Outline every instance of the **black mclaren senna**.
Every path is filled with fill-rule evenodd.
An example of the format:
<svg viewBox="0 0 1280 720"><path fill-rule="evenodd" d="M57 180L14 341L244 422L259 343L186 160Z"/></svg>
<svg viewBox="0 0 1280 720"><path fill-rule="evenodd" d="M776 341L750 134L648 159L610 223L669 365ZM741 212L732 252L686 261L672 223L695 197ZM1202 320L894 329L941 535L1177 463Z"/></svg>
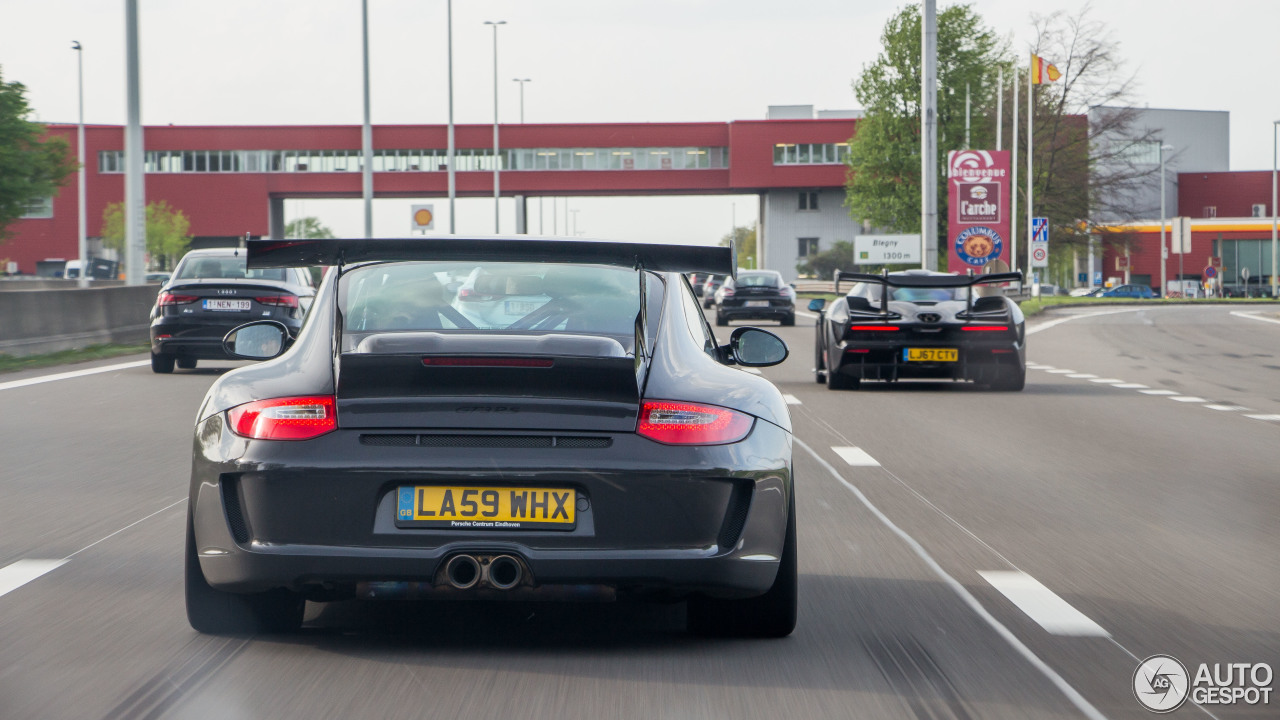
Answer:
<svg viewBox="0 0 1280 720"><path fill-rule="evenodd" d="M823 299L810 302L809 310L823 311L816 327L814 379L832 389L856 389L862 380L945 379L970 381L998 390L1021 391L1025 383L1025 330L1023 314L1017 304L1001 294L998 284L1021 280L1021 273L958 275L917 269L879 275L835 271L835 288L838 296L842 280L854 283L846 295L828 304Z"/></svg>
<svg viewBox="0 0 1280 720"><path fill-rule="evenodd" d="M703 634L768 637L787 636L797 621L797 556L791 425L786 403L772 383L738 368L779 364L788 353L781 339L761 329L736 327L726 343L718 343L683 272L733 273L732 249L540 238L445 238L434 239L249 241L249 268L331 265L300 333L270 319L241 325L224 339L232 356L263 361L230 371L213 383L200 408L195 430L186 549L186 608L192 627L210 633L284 632L302 624L304 602L354 598L551 599L639 597L687 602L690 629Z"/></svg>

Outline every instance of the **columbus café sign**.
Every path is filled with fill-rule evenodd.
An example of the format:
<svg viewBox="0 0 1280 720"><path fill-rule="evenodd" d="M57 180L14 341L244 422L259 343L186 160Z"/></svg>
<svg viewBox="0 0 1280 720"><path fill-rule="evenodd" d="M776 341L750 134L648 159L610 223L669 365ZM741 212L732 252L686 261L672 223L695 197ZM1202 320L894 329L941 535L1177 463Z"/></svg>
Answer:
<svg viewBox="0 0 1280 720"><path fill-rule="evenodd" d="M1007 267L1010 260L1010 221L1008 204L1010 195L1010 153L1005 151L965 150L950 152L948 158L949 221L948 228L948 271L964 273L969 269L979 272L994 260L1003 260Z"/></svg>

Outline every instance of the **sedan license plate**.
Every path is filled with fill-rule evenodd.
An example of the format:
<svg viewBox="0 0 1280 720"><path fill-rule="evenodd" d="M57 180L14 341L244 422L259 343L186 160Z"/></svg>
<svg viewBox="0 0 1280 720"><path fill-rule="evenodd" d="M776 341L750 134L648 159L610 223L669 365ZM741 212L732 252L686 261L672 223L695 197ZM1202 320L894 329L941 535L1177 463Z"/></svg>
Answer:
<svg viewBox="0 0 1280 720"><path fill-rule="evenodd" d="M745 307L767 307L771 304L766 300L750 300L745 302Z"/></svg>
<svg viewBox="0 0 1280 720"><path fill-rule="evenodd" d="M576 527L576 492L568 488L412 486L399 487L397 499L396 526L403 527L492 530L513 530L536 529L571 530Z"/></svg>
<svg viewBox="0 0 1280 720"><path fill-rule="evenodd" d="M904 348L903 354L905 361L912 362L958 362L958 349L954 348Z"/></svg>
<svg viewBox="0 0 1280 720"><path fill-rule="evenodd" d="M219 299L206 299L202 302L204 310L221 311L249 311L251 308L251 301L247 299L241 300Z"/></svg>
<svg viewBox="0 0 1280 720"><path fill-rule="evenodd" d="M505 313L508 315L526 315L536 310L540 307L541 303L533 301L515 301L509 300L505 302Z"/></svg>

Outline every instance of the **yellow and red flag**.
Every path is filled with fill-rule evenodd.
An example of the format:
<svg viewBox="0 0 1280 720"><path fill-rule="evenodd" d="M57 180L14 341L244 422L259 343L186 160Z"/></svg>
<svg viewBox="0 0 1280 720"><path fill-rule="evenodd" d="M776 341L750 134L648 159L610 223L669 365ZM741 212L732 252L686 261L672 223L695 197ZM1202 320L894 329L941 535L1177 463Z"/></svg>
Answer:
<svg viewBox="0 0 1280 720"><path fill-rule="evenodd" d="M1033 54L1031 56L1031 83L1037 85L1046 82L1053 82L1057 80L1061 77L1061 73L1056 67L1040 56Z"/></svg>

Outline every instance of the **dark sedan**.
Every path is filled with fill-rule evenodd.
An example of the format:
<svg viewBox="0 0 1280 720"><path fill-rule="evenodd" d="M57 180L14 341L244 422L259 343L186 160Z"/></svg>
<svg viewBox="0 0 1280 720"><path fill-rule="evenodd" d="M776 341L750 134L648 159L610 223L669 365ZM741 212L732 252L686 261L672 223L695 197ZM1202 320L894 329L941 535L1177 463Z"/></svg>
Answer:
<svg viewBox="0 0 1280 720"><path fill-rule="evenodd" d="M181 261L160 291L151 312L150 336L152 370L157 373L171 373L175 366L186 369L195 368L199 359L232 359L223 346L223 338L231 329L252 319L273 319L296 334L314 296L308 271L301 268L247 268L245 250L237 248L191 250Z"/></svg>
<svg viewBox="0 0 1280 720"><path fill-rule="evenodd" d="M795 325L795 290L784 281L780 273L769 270L740 271L735 278L726 278L722 286L714 294L715 319L718 326L726 326L730 320L745 319L758 319L777 320L783 325Z"/></svg>
<svg viewBox="0 0 1280 720"><path fill-rule="evenodd" d="M832 389L856 389L862 380L943 379L972 381L998 390L1021 391L1026 381L1024 316L1017 304L989 285L1021 280L1021 273L966 276L922 270L912 270L878 275L835 272L836 293L844 280L855 281L848 294L826 305L824 300L813 300L810 310L825 310L816 327L814 379Z"/></svg>
<svg viewBox="0 0 1280 720"><path fill-rule="evenodd" d="M769 381L734 367L777 365L788 353L781 340L762 329L736 328L725 344L716 341L683 272L732 272L730 249L534 238L250 241L249 269L332 264L301 334L272 319L248 323L227 334L227 348L239 357L267 360L230 371L213 383L197 413L185 558L188 621L202 632L289 631L302 623L304 602L351 598L500 599L541 600L632 597L687 601L689 629L704 634L767 637L789 635L797 617L797 555L790 417L782 395ZM486 293L519 292L519 314L476 321L455 309L456 278L472 275L504 279L486 283Z"/></svg>

